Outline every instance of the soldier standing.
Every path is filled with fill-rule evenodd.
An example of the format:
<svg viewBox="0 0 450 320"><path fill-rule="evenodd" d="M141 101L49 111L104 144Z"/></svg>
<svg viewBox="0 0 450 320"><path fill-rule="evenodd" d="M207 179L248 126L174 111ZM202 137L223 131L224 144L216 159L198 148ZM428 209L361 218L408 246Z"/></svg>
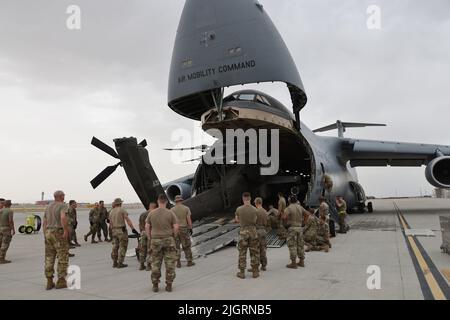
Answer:
<svg viewBox="0 0 450 320"><path fill-rule="evenodd" d="M279 200L278 201L278 233L277 231L278 236L282 239L286 239L287 231L284 225L282 217L285 209L287 205L286 200L283 193L279 191L278 196Z"/></svg>
<svg viewBox="0 0 450 320"><path fill-rule="evenodd" d="M307 247L305 252L308 252L314 249L317 244L317 235L319 222L318 219L315 215L308 211L306 211L305 218L305 226L303 230L304 241Z"/></svg>
<svg viewBox="0 0 450 320"><path fill-rule="evenodd" d="M91 243L97 243L97 241L95 241L95 236L97 235L99 227L100 218L99 203L95 203L95 207L94 208L90 210L89 214L90 230L88 234L84 235L84 239L86 242L88 238L91 234L92 236Z"/></svg>
<svg viewBox="0 0 450 320"><path fill-rule="evenodd" d="M7 251L10 245L12 238L15 234L15 230L13 218L13 212L11 209L11 200L5 200L4 203L4 208L0 210L0 264L10 263L11 261L5 259Z"/></svg>
<svg viewBox="0 0 450 320"><path fill-rule="evenodd" d="M69 246L75 246L80 247L80 245L77 240L76 232L77 224L77 212L76 210L77 206L77 202L74 200L70 200L69 203L69 207L67 215L68 224L69 236Z"/></svg>
<svg viewBox="0 0 450 320"><path fill-rule="evenodd" d="M166 208L167 200L165 193L158 196L158 208L151 211L146 220L146 229L147 235L151 240L151 250L152 254L151 259L152 263L151 280L153 285L152 292L158 292L161 273L161 266L164 259L166 272L165 278L166 282L166 286L165 290L168 292L172 292L172 284L176 276L175 269L175 263L177 260L177 251L174 236L178 233L179 227L177 218L173 212Z"/></svg>
<svg viewBox="0 0 450 320"><path fill-rule="evenodd" d="M54 197L55 201L46 208L43 221L43 229L45 236L45 275L47 279L46 291L56 287L56 289L67 288L66 278L67 274L69 249L68 236L67 215L68 208L64 201L65 196L64 192L59 190L54 193ZM55 287L53 280L54 272L54 267L56 256L58 259L57 271L58 279Z"/></svg>
<svg viewBox="0 0 450 320"><path fill-rule="evenodd" d="M126 210L121 207L123 202L120 198L116 198L113 203L113 208L110 213L110 222L112 230L112 250L111 257L113 261L113 268L124 268L129 265L123 263L125 258L126 253L128 244L128 236L127 229L125 223L126 222L131 229L133 233L138 235L139 233L135 230Z"/></svg>
<svg viewBox="0 0 450 320"><path fill-rule="evenodd" d="M190 237L192 234L192 224L191 213L190 209L186 206L182 204L183 199L180 194L175 197L175 206L171 209L177 217L179 226L179 232L175 236L176 245L177 251L177 268L181 268L181 248L183 249L187 262L187 267L194 266L194 265L191 247L191 241Z"/></svg>
<svg viewBox="0 0 450 320"><path fill-rule="evenodd" d="M347 206L346 202L342 196L337 196L336 199L336 206L338 210L339 224L339 229L338 233L346 233L348 229L348 227L345 220L347 215Z"/></svg>
<svg viewBox="0 0 450 320"><path fill-rule="evenodd" d="M100 201L99 202L99 209L98 207L99 215L99 225L97 233L97 236L99 240L99 242L102 242L101 237L101 232L103 232L103 235L106 242L107 242L111 241L108 238L108 230L109 230L107 222L108 218L108 212L106 208L104 206L104 201L102 200Z"/></svg>
<svg viewBox="0 0 450 320"><path fill-rule="evenodd" d="M151 262L150 255L151 257L150 246L150 239L147 235L145 228L146 220L149 214L153 210L157 208L157 204L151 201L148 211L142 213L139 218L139 230L141 234L139 246L139 252L140 270L144 270L149 271L151 270ZM147 266L145 266L145 262L147 262Z"/></svg>
<svg viewBox="0 0 450 320"><path fill-rule="evenodd" d="M267 232L266 228L268 224L267 211L263 207L263 202L262 198L258 197L255 200L255 205L257 209L257 221L256 223L259 240L259 250L261 269L262 271L266 271L267 261L266 248L267 250L266 237Z"/></svg>
<svg viewBox="0 0 450 320"><path fill-rule="evenodd" d="M240 271L237 273L237 277L244 279L245 275L246 262L247 248L250 252L250 260L253 274L253 278L259 277L259 266L260 262L259 251L259 239L256 227L257 218L258 216L256 208L251 205L251 197L250 193L246 192L242 194L243 205L237 208L235 215L236 222L240 224L238 248L239 252L239 258L238 267Z"/></svg>
<svg viewBox="0 0 450 320"><path fill-rule="evenodd" d="M297 202L297 197L293 195L289 198L289 206L285 210L282 218L286 221L288 226L287 243L289 250L290 255L291 263L286 266L288 268L297 269L297 266L304 267L304 261L305 257L304 252L304 245L302 229L303 213L307 211ZM297 257L299 258L299 262L297 264Z"/></svg>

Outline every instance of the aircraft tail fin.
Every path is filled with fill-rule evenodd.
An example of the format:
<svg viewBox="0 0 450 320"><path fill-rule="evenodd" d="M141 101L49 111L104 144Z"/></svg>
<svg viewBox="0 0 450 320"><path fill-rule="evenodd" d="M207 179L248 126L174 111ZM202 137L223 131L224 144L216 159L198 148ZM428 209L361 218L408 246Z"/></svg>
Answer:
<svg viewBox="0 0 450 320"><path fill-rule="evenodd" d="M356 128L367 127L382 126L386 126L386 124L365 123L345 122L338 120L336 123L326 126L313 130L314 133L319 132L324 132L336 129L338 130L338 135L341 139L345 136L343 135L346 130L346 128Z"/></svg>

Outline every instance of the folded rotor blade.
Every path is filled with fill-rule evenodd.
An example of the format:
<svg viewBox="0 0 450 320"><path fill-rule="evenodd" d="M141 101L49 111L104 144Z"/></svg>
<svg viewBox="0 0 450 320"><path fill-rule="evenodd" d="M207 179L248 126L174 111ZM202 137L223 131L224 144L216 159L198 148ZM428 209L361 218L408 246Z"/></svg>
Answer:
<svg viewBox="0 0 450 320"><path fill-rule="evenodd" d="M117 159L119 159L119 157L116 151L111 147L101 141L95 137L93 137L91 141L91 144L101 150L108 154Z"/></svg>
<svg viewBox="0 0 450 320"><path fill-rule="evenodd" d="M111 174L115 172L118 166L122 164L121 163L115 164L117 165L107 167L90 182L93 189L95 189L108 178Z"/></svg>

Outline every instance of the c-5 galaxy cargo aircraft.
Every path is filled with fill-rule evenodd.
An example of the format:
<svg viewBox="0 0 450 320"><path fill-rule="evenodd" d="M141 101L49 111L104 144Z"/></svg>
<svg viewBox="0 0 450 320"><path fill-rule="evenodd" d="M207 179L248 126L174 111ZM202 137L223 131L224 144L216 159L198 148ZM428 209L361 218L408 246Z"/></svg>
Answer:
<svg viewBox="0 0 450 320"><path fill-rule="evenodd" d="M204 152L196 172L162 186L150 163L145 140L138 144L136 138L115 139L115 150L93 137L92 144L121 161L117 165L107 168L90 182L95 189L120 165L125 169L128 178L145 207L164 191L170 200L180 193L190 208L195 219L234 211L241 202L241 194L245 191L264 198L266 203L275 203L275 196L280 191L286 194L296 193L306 206L318 206L319 197L325 194L331 200L337 195L341 195L346 199L349 209L361 211L366 208L366 198L363 187L358 183L355 167L364 166L426 166L425 175L429 183L438 188L450 188L450 146L349 139L342 136L346 128L368 126L378 124L348 123L339 121L335 124L312 131L300 119L300 113L307 103L307 98L298 70L282 38L262 5L254 0L187 0L180 21L172 57L168 93L168 105L172 110L185 117L195 120L201 120L202 128L217 138L215 145L191 147ZM224 98L224 88L236 85L255 84L264 82L281 82L286 84L292 101L292 111L266 93L250 90L238 91ZM214 163L209 163L204 159L218 157L219 151L232 144L237 138L227 139L225 132L230 129L239 130L258 129L257 143L251 142L251 133L244 137L245 152L235 149L232 155L228 154ZM260 141L265 141L270 154L279 154L277 171L272 174L263 174L261 170L269 166L259 155L256 162L248 161L243 164L236 160L241 156L250 159L252 149L260 149L265 146ZM322 137L314 133L337 128L339 137ZM264 140L259 135L264 130L271 130L271 136ZM331 189L326 190L325 178L331 178L333 185ZM278 142L279 149L273 149L273 141Z"/></svg>

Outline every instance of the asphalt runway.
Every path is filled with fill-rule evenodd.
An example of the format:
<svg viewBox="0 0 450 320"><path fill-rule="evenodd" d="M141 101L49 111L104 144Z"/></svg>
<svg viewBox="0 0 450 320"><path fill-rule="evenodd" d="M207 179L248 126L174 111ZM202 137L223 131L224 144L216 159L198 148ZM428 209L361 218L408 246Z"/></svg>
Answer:
<svg viewBox="0 0 450 320"><path fill-rule="evenodd" d="M129 268L113 270L110 256L111 243L92 244L84 242L82 235L88 231L87 211L79 212L78 238L83 247L71 250L76 256L70 259L70 264L78 266L81 272L81 289L45 290L44 261L44 241L42 233L30 235L16 234L6 257L13 263L0 266L0 299L219 299L247 300L314 299L449 299L449 290L450 256L439 249L442 241L438 215L450 215L450 199L387 199L374 201L374 213L349 215L350 233L338 235L332 239L332 248L329 253L311 252L306 254L306 267L294 270L284 267L289 262L288 247L268 249L268 270L255 280L249 272L246 279L236 278L238 254L236 247L230 246L206 257L197 259L195 267L177 269L173 293L168 293L163 290L156 294L151 291L150 272L138 270L138 260L134 257L126 257ZM423 229L435 236L406 236L413 229ZM372 288L373 283L373 270L378 270L381 288ZM25 214L15 214L16 229L24 222ZM140 210L133 210L130 215L136 227ZM136 239L129 239L129 250L137 246ZM163 279L160 287L164 290Z"/></svg>

